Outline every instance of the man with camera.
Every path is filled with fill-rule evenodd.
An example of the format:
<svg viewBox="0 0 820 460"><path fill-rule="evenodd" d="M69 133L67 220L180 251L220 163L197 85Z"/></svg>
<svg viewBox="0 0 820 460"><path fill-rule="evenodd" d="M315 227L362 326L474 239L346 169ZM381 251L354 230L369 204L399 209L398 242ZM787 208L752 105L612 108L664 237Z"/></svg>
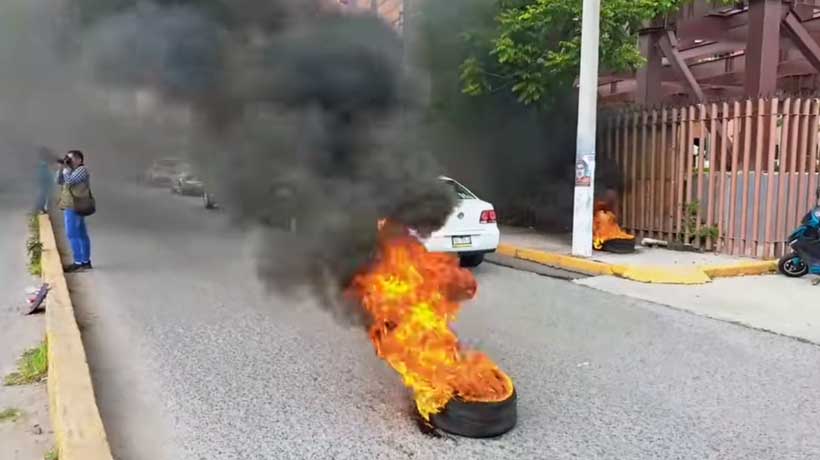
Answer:
<svg viewBox="0 0 820 460"><path fill-rule="evenodd" d="M63 159L58 161L61 165L57 180L61 188L59 206L64 212L65 231L72 250L73 258L73 263L65 268L65 272L69 273L85 270L92 268L90 257L90 240L84 218L91 215L96 211L95 202L90 187L90 174L84 163L84 154L78 150L70 150Z"/></svg>

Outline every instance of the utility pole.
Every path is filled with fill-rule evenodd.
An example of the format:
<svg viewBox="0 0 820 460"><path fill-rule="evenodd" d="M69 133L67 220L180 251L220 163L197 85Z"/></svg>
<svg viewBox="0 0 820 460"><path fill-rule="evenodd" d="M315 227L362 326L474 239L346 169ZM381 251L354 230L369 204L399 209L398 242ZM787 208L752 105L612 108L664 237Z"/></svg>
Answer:
<svg viewBox="0 0 820 460"><path fill-rule="evenodd" d="M593 247L593 224L594 184L596 160L596 134L597 112L600 13L600 0L583 0L581 54L576 155L576 174L575 181L572 255L582 257L591 257Z"/></svg>

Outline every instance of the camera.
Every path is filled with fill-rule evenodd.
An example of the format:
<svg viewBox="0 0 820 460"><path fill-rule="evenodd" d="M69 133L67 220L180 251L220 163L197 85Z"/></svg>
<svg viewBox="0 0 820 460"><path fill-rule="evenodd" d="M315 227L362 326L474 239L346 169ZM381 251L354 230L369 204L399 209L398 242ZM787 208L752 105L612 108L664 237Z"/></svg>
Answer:
<svg viewBox="0 0 820 460"><path fill-rule="evenodd" d="M63 159L59 159L58 158L57 163L61 165L71 166L72 158L70 155L67 155L62 158Z"/></svg>

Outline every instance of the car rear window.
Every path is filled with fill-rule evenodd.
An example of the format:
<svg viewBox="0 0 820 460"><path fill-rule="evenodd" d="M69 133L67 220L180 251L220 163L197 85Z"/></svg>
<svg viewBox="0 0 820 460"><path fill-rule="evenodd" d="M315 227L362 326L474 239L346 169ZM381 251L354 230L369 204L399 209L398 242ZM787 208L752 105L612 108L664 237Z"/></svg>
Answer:
<svg viewBox="0 0 820 460"><path fill-rule="evenodd" d="M472 199L476 199L476 196L471 193L471 192L461 185L453 181L445 180L444 182L450 186L453 190L457 198L461 200Z"/></svg>

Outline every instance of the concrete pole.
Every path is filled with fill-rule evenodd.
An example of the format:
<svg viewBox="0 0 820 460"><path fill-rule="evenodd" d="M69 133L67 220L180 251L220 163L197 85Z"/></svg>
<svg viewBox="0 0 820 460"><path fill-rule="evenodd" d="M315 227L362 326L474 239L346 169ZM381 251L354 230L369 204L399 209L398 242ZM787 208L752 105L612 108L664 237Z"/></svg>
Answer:
<svg viewBox="0 0 820 460"><path fill-rule="evenodd" d="M596 134L597 112L600 13L600 0L583 0L581 58L579 88L579 100L576 153L576 181L574 199L574 208L572 254L581 257L592 257L592 237L596 151Z"/></svg>

